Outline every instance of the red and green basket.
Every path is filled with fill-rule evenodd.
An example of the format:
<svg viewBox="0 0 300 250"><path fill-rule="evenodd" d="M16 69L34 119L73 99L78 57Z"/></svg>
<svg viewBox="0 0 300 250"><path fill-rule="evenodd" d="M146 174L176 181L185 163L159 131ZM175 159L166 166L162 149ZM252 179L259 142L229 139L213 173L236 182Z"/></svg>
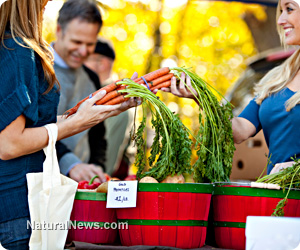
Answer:
<svg viewBox="0 0 300 250"><path fill-rule="evenodd" d="M218 247L229 249L245 249L245 234L246 220L247 216L270 216L273 212L277 204L287 194L281 190L277 190L253 188L246 184L222 183L215 184L213 195L213 212L215 240ZM288 197L288 203L284 209L285 213L285 216L292 217L300 217L300 190L291 190Z"/></svg>
<svg viewBox="0 0 300 250"><path fill-rule="evenodd" d="M166 246L182 248L197 248L203 246L205 242L208 221L208 217L213 187L211 184L196 184L190 183L182 184L160 183L138 183L137 206L134 208L125 208L117 209L117 216L118 222L127 223L129 228L119 230L120 237L122 245L126 246L141 245Z"/></svg>
<svg viewBox="0 0 300 250"><path fill-rule="evenodd" d="M90 243L110 244L115 242L117 238L118 230L114 227L110 228L111 223L117 223L116 214L116 209L106 208L106 193L86 192L77 191L75 197L73 208L70 219L71 221L69 228L67 242L78 241Z"/></svg>

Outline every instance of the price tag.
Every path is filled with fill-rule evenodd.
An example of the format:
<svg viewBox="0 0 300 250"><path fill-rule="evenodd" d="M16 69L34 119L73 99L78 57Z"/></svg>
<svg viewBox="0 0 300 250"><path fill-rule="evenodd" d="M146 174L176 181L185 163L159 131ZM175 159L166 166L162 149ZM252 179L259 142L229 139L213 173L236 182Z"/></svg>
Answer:
<svg viewBox="0 0 300 250"><path fill-rule="evenodd" d="M123 208L136 207L137 191L137 185L138 181L137 180L135 181L109 181L108 184L107 203L106 207L109 208Z"/></svg>

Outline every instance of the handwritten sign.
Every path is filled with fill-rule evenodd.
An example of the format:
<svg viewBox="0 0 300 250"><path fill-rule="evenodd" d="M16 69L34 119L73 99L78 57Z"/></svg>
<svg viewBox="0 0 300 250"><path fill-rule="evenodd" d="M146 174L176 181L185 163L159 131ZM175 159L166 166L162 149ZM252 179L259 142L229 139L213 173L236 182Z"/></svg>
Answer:
<svg viewBox="0 0 300 250"><path fill-rule="evenodd" d="M137 191L137 181L109 181L108 184L107 203L106 207L109 208L121 208L136 207Z"/></svg>

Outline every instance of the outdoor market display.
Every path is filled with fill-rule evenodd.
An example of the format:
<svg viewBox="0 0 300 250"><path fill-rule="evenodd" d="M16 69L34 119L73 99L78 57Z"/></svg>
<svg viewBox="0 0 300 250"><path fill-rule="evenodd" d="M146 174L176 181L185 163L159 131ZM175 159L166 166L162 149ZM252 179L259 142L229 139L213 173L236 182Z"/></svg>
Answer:
<svg viewBox="0 0 300 250"><path fill-rule="evenodd" d="M76 195L71 220L80 221L88 225L93 225L97 222L120 222L128 224L128 230L119 230L121 243L126 246L141 245L149 245L166 246L182 248L196 248L205 245L211 198L213 206L212 210L214 238L218 247L229 249L245 249L245 229L247 216L279 216L300 217L300 207L299 181L300 162L296 158L294 165L277 173L261 177L252 185L237 183L230 183L229 179L231 171L234 148L231 124L232 112L231 104L227 102L220 103L221 95L198 76L186 68L163 68L136 79L122 79L104 88L107 92L106 96L95 104L100 105L107 105L121 103L132 97L140 97L143 101L141 108L143 113L139 127L131 133L137 148L135 164L138 170L135 178L131 176L129 180L138 179L137 205L133 208L125 208L109 209L105 207L109 179L104 183L83 182L79 183L79 189ZM169 87L174 76L180 81L182 71L190 77L192 86L197 93L194 98L199 105L199 131L195 134L182 123L178 115L174 114L152 91L164 87ZM116 240L116 230L95 230L93 227L84 231L70 229L68 239L95 243L110 244ZM150 122L155 132L149 155L146 149L146 125ZM88 97L66 112L67 117L74 114L82 103ZM198 160L191 166L192 150L197 150ZM192 175L194 183L186 183L183 174ZM278 190L269 189L274 187Z"/></svg>
<svg viewBox="0 0 300 250"><path fill-rule="evenodd" d="M245 249L245 229L247 216L271 216L276 206L280 200L286 196L285 192L281 190L258 188L254 188L247 184L223 183L215 183L212 200L213 200L213 214L215 238L217 245L221 248L242 250ZM290 190L289 195L289 201L286 205L285 210L285 216L292 217L300 217L300 194L299 190Z"/></svg>
<svg viewBox="0 0 300 250"><path fill-rule="evenodd" d="M284 188L289 187L287 194L280 190L268 190L255 188L245 185L229 183L234 147L231 124L232 112L230 103L226 102L220 104L218 97L222 97L219 93L194 73L185 68L176 67L159 69L135 80L127 79L120 80L104 88L107 92L106 96L95 104L100 105L119 104L132 97L140 97L143 101L142 107L143 115L139 126L132 137L135 141L137 149L135 165L138 169L136 177L139 181L137 201L137 208L117 209L117 220L129 224L128 230L120 230L121 243L126 246L137 245L158 245L185 248L192 248L204 246L205 240L208 214L212 189L202 183L215 183L213 198L213 210L215 239L218 246L224 248L245 249L245 230L246 216L251 215L267 216L272 215L283 215L283 206L287 216L299 216L300 212L297 208L300 196L290 188L299 186L299 181L297 175L300 165L297 160L294 166L278 173L260 178L256 183L265 182L279 185ZM152 91L163 87L169 87L173 76L180 80L182 71L190 77L192 86L198 94L193 97L199 105L199 130L196 135L187 129L178 116L171 111ZM148 157L146 149L146 128L148 118L155 132L155 136L152 143ZM107 193L108 182L95 185L92 180L89 187L87 183L81 185L92 188L95 193ZM186 182L182 174L192 174L195 184L178 184ZM196 149L198 158L195 164L191 165L191 159L192 149ZM66 113L68 117L76 112L78 108L87 97ZM287 195L291 199L287 205ZM183 239L175 235L184 235Z"/></svg>
<svg viewBox="0 0 300 250"><path fill-rule="evenodd" d="M211 183L216 182L229 181L231 171L233 154L235 149L233 140L231 124L232 112L231 104L227 102L220 104L219 99L223 96L197 75L188 69L179 67L171 68L165 67L149 73L144 76L134 80L128 79L119 80L94 92L93 95L104 89L107 91L107 96L95 103L99 105L105 105L121 103L131 97L140 97L143 101L143 115L142 120L134 136L134 139L137 147L137 151L135 164L138 168L137 177L139 180L146 176L154 178L159 182L163 182L168 176L168 182L182 182L180 175L184 173L193 174L194 181L197 183ZM169 87L171 83L171 79L174 75L179 81L182 71L191 78L191 84L197 93L194 97L199 105L199 130L197 135L187 129L176 114L175 114L151 91L165 87ZM146 157L146 133L147 114L151 112L151 123L155 131L155 136L152 144L150 148L150 156ZM65 113L67 117L75 113L81 104L90 97L87 97ZM191 161L192 147L196 147L198 158L197 162L191 166ZM193 145L191 137L194 138L195 142ZM175 181L171 178L175 176Z"/></svg>
<svg viewBox="0 0 300 250"><path fill-rule="evenodd" d="M137 206L133 208L117 208L117 221L128 223L128 230L119 230L120 237L122 245L130 246L135 245L151 245L187 248L195 248L203 246L205 242L208 216L213 187L212 182L228 182L230 177L234 147L231 124L232 113L231 104L227 102L220 104L221 95L198 76L186 68L162 68L135 80L127 79L120 80L104 88L107 92L105 97L95 104L100 105L105 105L121 103L131 97L138 97L143 100L142 107L143 113L140 125L132 135L137 148L135 165L138 169L136 177L139 181L137 196ZM199 132L189 131L181 121L178 115L174 114L152 91L164 87L169 87L173 76L179 81L182 71L190 77L192 86L198 94L193 97L199 105ZM146 128L148 118L155 132L149 156L146 152ZM95 195L107 193L108 181L90 191ZM65 113L67 117L75 113L81 104L87 97ZM194 183L185 183L183 174L192 174ZM195 164L191 164L192 149L197 151L198 159ZM76 207L75 215L85 211L88 207L82 204L80 210ZM96 222L97 218L85 218L85 221ZM88 192L81 192L80 196ZM103 222L102 218L97 221ZM84 239L88 239L86 234Z"/></svg>

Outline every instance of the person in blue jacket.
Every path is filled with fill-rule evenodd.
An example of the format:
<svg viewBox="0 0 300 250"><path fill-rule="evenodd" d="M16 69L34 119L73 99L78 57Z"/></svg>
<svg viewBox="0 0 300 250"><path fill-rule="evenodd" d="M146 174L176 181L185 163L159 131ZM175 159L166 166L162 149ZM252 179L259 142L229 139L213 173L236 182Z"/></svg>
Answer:
<svg viewBox="0 0 300 250"><path fill-rule="evenodd" d="M28 249L28 245L31 231L27 224L30 219L27 196L27 190L26 173L41 172L45 156L42 149L48 145L48 131L42 126L52 123L56 123L58 127L58 140L71 136L91 127L111 116L116 115L132 106L136 106L136 101L132 99L122 105L104 106L95 106L94 103L105 95L105 91L100 92L83 103L75 115L65 119L56 115L59 98L59 84L56 79L53 67L53 57L48 45L44 41L41 34L42 28L43 10L49 0L8 0L0 5L0 73L1 77L0 100L0 210L0 243L6 249Z"/></svg>
<svg viewBox="0 0 300 250"><path fill-rule="evenodd" d="M291 166L294 163L291 158L293 157L300 158L300 132L299 134L300 121L300 49L299 49L281 65L276 67L266 74L255 87L255 97L241 113L239 116L232 119L232 124L234 143L240 143L259 132L262 128L269 150L269 162L267 170L267 174L277 172L283 168ZM280 0L277 9L277 22L279 34L284 45L300 45L300 0ZM193 88L190 92L184 83L191 87L191 79L182 75L182 80L178 86L176 84L176 78L172 79L171 88L161 89L164 91L170 91L175 95L181 97L193 98L197 94Z"/></svg>

